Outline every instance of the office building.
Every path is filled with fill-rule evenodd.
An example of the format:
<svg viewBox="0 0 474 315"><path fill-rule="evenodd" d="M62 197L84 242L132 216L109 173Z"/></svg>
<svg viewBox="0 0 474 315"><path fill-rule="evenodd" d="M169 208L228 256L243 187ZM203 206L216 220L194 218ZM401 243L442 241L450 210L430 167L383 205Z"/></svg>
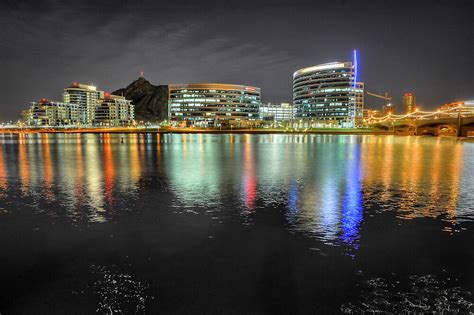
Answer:
<svg viewBox="0 0 474 315"><path fill-rule="evenodd" d="M294 105L297 109L296 115L298 119L302 121L305 126L322 127L354 127L358 125L362 119L364 103L364 84L357 81L357 67L351 62L333 62L300 69L293 74L293 101Z"/></svg>
<svg viewBox="0 0 474 315"><path fill-rule="evenodd" d="M63 94L63 102L66 103L76 104L83 108L81 119L81 123L85 125L92 125L95 120L96 107L98 106L98 100L104 97L104 91L98 91L96 87L92 85L88 85L76 83L74 83L69 87L65 88Z"/></svg>
<svg viewBox="0 0 474 315"><path fill-rule="evenodd" d="M98 100L98 105L97 105L94 117L94 125L99 126L127 126L132 124L134 119L134 105L132 105L130 100L125 99L125 97L121 96L113 95L108 93L104 93L104 97Z"/></svg>
<svg viewBox="0 0 474 315"><path fill-rule="evenodd" d="M412 93L405 93L403 96L402 101L404 110L404 114L407 114L415 112L416 108L416 96Z"/></svg>
<svg viewBox="0 0 474 315"><path fill-rule="evenodd" d="M211 126L219 126L223 124L239 124L259 119L260 88L249 86L229 84L207 83L200 84L171 84L168 86L169 92L169 117L172 121L179 122L184 122L188 125Z"/></svg>

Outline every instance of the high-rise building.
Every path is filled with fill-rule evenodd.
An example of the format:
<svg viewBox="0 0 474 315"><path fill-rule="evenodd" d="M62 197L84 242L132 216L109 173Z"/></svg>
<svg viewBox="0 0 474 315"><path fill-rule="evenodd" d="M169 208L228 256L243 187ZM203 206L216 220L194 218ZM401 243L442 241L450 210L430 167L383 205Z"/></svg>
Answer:
<svg viewBox="0 0 474 315"><path fill-rule="evenodd" d="M405 93L403 96L402 101L403 103L404 113L407 114L415 112L416 108L416 96L412 93Z"/></svg>
<svg viewBox="0 0 474 315"><path fill-rule="evenodd" d="M169 92L169 116L172 121L185 121L189 124L194 125L208 126L219 125L224 122L229 124L233 121L238 123L250 120L257 120L259 117L260 93L260 88L249 86L229 84L205 83L199 84L171 84L168 86Z"/></svg>
<svg viewBox="0 0 474 315"><path fill-rule="evenodd" d="M260 119L264 120L279 121L291 121L295 119L296 109L293 105L288 103L274 104L269 103L267 104L261 104L259 108Z"/></svg>
<svg viewBox="0 0 474 315"><path fill-rule="evenodd" d="M28 111L27 124L33 126L75 126L80 124L81 108L79 105L75 104L50 101L46 99L42 99L38 102L32 102L29 110Z"/></svg>
<svg viewBox="0 0 474 315"><path fill-rule="evenodd" d="M101 126L123 126L132 125L134 118L134 105L132 105L130 100L125 99L125 97L121 96L113 95L108 93L104 93L104 97L98 100L98 105L96 109L94 121L94 125Z"/></svg>
<svg viewBox="0 0 474 315"><path fill-rule="evenodd" d="M364 103L364 84L357 81L357 67L351 62L333 62L300 69L293 74L293 102L297 109L296 117L307 125L320 127L325 126L356 127L362 119Z"/></svg>
<svg viewBox="0 0 474 315"><path fill-rule="evenodd" d="M96 87L92 85L88 85L76 83L74 83L69 87L65 88L63 94L63 102L66 103L76 104L83 108L83 110L81 113L81 123L88 125L92 125L95 119L96 108L98 105L98 100L103 98L105 92L101 91L98 91Z"/></svg>

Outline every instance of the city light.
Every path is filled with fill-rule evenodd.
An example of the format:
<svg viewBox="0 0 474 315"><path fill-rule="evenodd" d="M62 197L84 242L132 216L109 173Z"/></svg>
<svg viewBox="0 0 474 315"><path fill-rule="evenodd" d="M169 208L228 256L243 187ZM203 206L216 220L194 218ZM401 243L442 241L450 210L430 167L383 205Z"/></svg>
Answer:
<svg viewBox="0 0 474 315"><path fill-rule="evenodd" d="M0 314L474 314L474 108L472 77L472 11L471 1L290 1L133 1L5 0L0 5L2 43L0 51L2 97L0 113Z"/></svg>
<svg viewBox="0 0 474 315"><path fill-rule="evenodd" d="M103 131L115 128L127 128L131 131L138 128L164 132L171 128L199 130L203 129L236 130L250 128L254 132L268 128L309 132L318 128L354 128L372 128L375 133L378 124L382 122L400 123L405 120L418 120L441 119L443 115L467 117L472 114L471 108L474 101L464 101L447 104L433 112L423 111L417 106L415 93L405 92L402 97L405 114L396 115L393 104L387 102L393 99L388 93L382 94L367 92L368 95L383 99L386 103L381 111L367 108L364 102L364 83L359 82L359 59L358 52L355 48L352 52L352 62L332 62L303 68L293 73L293 103L263 104L260 98L260 88L252 86L218 83L169 84L161 91L166 91L160 106L166 107L167 116L161 121L168 121L162 126L143 120L135 120L135 106L125 97L98 90L96 86L75 82L64 89L62 102L56 102L43 98L22 112L22 119L15 124L2 124L1 129L10 131L59 132L69 131L84 132L95 128ZM327 84L333 78L337 79L338 85ZM341 99L341 95L347 95L347 100Z"/></svg>

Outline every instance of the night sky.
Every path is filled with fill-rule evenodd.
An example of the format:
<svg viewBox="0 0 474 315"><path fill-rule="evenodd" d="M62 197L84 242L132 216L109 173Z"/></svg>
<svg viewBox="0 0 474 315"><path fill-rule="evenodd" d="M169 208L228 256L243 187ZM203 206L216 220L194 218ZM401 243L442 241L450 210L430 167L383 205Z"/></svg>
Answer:
<svg viewBox="0 0 474 315"><path fill-rule="evenodd" d="M72 82L93 83L101 89L111 91L125 86L137 78L143 69L146 79L155 84L206 82L236 83L261 87L263 102L276 102L291 101L292 72L300 68L333 61L350 61L354 47L359 50L360 68L360 81L366 82L366 90L373 92L387 91L394 96L394 104L401 105L401 94L408 91L415 93L423 109L432 109L444 103L474 98L474 28L472 16L474 9L473 0L461 1L316 1L224 1L139 1L0 1L0 51L1 87L0 120L17 119L21 110L29 106L29 102L45 97L54 100L61 100L62 89ZM375 107L382 102L367 96L366 105Z"/></svg>

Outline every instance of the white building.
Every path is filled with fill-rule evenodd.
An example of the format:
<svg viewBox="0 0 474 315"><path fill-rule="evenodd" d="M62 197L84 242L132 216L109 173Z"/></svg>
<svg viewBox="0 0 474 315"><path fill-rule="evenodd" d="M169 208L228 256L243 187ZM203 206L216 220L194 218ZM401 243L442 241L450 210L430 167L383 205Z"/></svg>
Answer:
<svg viewBox="0 0 474 315"><path fill-rule="evenodd" d="M275 104L267 103L269 104L261 104L259 108L260 119L264 120L277 122L278 121L291 121L295 119L296 107L291 104L287 103Z"/></svg>
<svg viewBox="0 0 474 315"><path fill-rule="evenodd" d="M77 126L80 122L80 118L82 114L82 107L76 104L51 101L46 99L42 99L38 102L32 102L29 110L25 113L24 113L27 124L31 126Z"/></svg>
<svg viewBox="0 0 474 315"><path fill-rule="evenodd" d="M132 124L134 119L134 105L132 105L130 100L125 99L125 97L121 96L113 95L108 93L104 93L104 97L98 100L98 105L96 108L94 117L94 125L99 126L127 126Z"/></svg>
<svg viewBox="0 0 474 315"><path fill-rule="evenodd" d="M98 101L104 97L104 91L98 91L96 87L92 85L88 85L76 83L74 83L69 87L65 88L63 94L63 102L66 103L76 104L83 108L81 120L81 123L87 125L92 125L95 119L96 108L98 105Z"/></svg>

